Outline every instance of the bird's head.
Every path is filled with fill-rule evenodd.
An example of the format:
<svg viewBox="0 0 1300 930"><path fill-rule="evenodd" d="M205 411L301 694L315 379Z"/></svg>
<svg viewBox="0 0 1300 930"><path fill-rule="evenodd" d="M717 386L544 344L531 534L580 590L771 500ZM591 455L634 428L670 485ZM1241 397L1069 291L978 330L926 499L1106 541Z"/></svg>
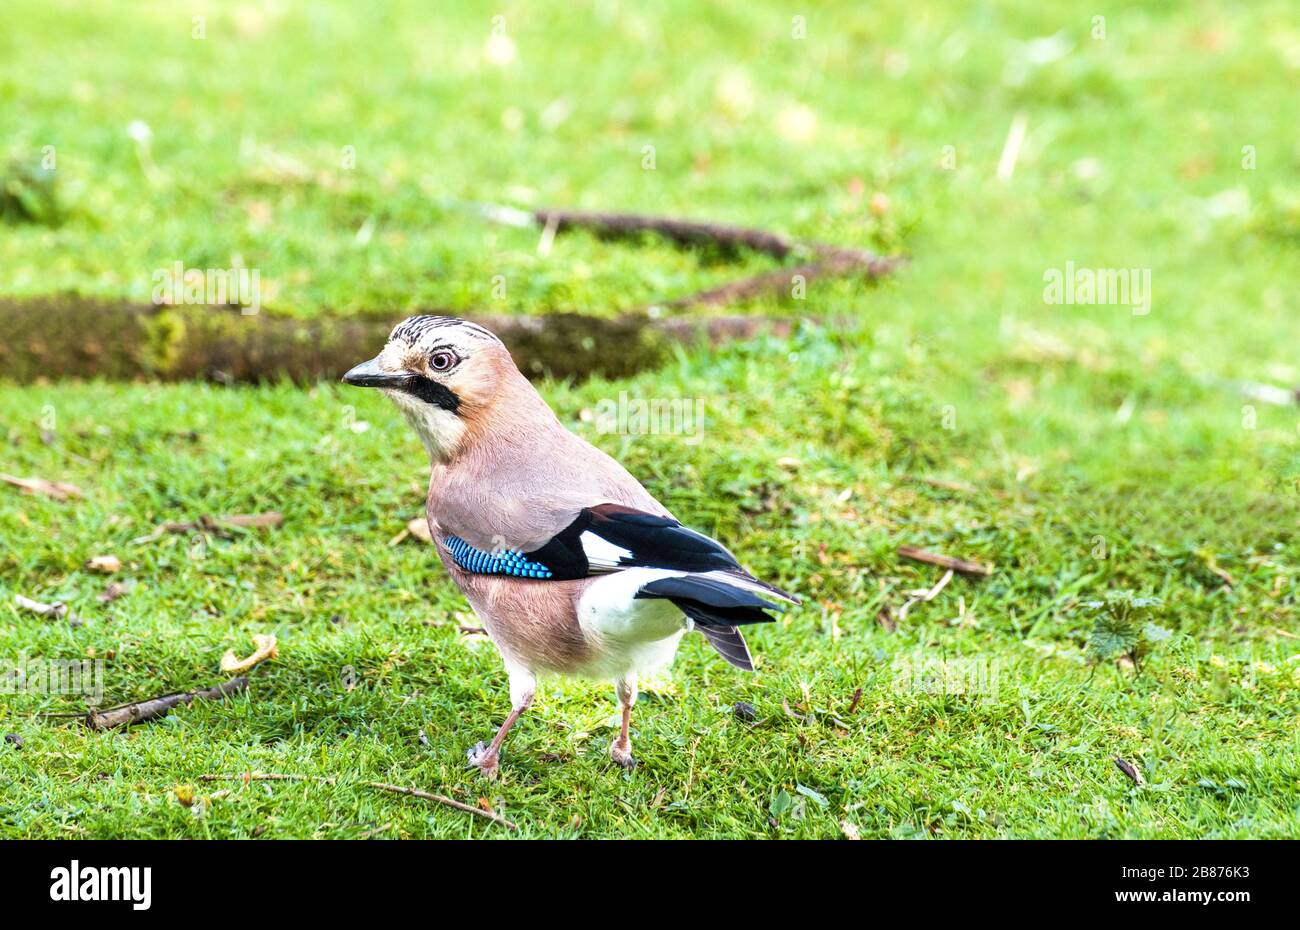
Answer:
<svg viewBox="0 0 1300 930"><path fill-rule="evenodd" d="M459 450L477 421L483 418L507 383L516 378L522 380L504 344L493 334L477 324L456 318L422 315L409 318L396 325L382 351L373 359L359 364L342 377L349 385L378 388L388 395L411 423L434 461L447 460Z"/></svg>

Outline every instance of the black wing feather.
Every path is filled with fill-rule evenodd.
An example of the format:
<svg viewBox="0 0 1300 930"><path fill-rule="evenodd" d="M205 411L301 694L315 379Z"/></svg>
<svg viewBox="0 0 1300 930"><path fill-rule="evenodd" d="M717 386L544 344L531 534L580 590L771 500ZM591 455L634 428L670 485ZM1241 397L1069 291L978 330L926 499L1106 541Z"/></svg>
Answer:
<svg viewBox="0 0 1300 930"><path fill-rule="evenodd" d="M609 569L593 567L583 544L583 533L591 533L628 553L620 558L614 570L635 567L651 567L690 572L721 572L734 575L759 585L781 599L796 603L798 599L753 577L741 566L732 553L715 540L688 528L672 518L648 513L614 504L604 504L582 510L572 523L541 547L525 554L527 558L546 566L554 579L576 579Z"/></svg>
<svg viewBox="0 0 1300 930"><path fill-rule="evenodd" d="M591 509L583 509L573 522L541 547L525 554L528 559L546 566L551 570L553 579L561 580L583 578L591 574L590 565L582 545L581 536L591 524Z"/></svg>
<svg viewBox="0 0 1300 930"><path fill-rule="evenodd" d="M611 505L591 508L590 531L613 544L630 552L630 556L620 559L620 567L648 566L695 572L743 570L733 555L717 541L685 527L676 520Z"/></svg>

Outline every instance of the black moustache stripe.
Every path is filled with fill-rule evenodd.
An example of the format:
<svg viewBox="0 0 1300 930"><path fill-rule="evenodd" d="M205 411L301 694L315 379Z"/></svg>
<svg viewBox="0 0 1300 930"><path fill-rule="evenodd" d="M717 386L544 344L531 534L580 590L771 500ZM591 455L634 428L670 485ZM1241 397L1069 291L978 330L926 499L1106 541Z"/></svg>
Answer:
<svg viewBox="0 0 1300 930"><path fill-rule="evenodd" d="M426 377L416 375L410 377L400 389L418 399L453 413L457 412L460 405L460 398L456 393L444 385Z"/></svg>

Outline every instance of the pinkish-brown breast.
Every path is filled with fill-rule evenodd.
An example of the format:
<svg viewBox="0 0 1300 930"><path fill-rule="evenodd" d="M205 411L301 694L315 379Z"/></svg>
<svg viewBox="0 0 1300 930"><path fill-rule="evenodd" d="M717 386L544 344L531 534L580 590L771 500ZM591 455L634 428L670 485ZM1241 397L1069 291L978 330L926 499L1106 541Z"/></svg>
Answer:
<svg viewBox="0 0 1300 930"><path fill-rule="evenodd" d="M591 659L591 649L578 623L576 609L577 600L593 579L554 581L518 579L505 576L467 573L454 563L440 542L439 554L451 577L469 601L494 643L505 657L531 670L574 673Z"/></svg>

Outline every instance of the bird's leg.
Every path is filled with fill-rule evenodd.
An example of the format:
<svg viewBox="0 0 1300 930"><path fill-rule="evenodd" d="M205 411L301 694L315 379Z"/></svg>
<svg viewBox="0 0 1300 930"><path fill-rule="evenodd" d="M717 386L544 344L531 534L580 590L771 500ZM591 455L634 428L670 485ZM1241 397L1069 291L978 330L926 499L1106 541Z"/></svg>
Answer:
<svg viewBox="0 0 1300 930"><path fill-rule="evenodd" d="M616 681L616 692L621 708L621 726L619 736L611 743L610 753L611 759L620 766L630 770L636 766L636 759L632 756L629 730L631 709L637 698L637 679L633 673Z"/></svg>
<svg viewBox="0 0 1300 930"><path fill-rule="evenodd" d="M531 704L535 695L536 683L534 676L525 669L508 664L512 710L496 733L490 745L480 742L468 751L469 765L478 767L485 778L494 779L497 775L500 749L509 731L522 714Z"/></svg>

